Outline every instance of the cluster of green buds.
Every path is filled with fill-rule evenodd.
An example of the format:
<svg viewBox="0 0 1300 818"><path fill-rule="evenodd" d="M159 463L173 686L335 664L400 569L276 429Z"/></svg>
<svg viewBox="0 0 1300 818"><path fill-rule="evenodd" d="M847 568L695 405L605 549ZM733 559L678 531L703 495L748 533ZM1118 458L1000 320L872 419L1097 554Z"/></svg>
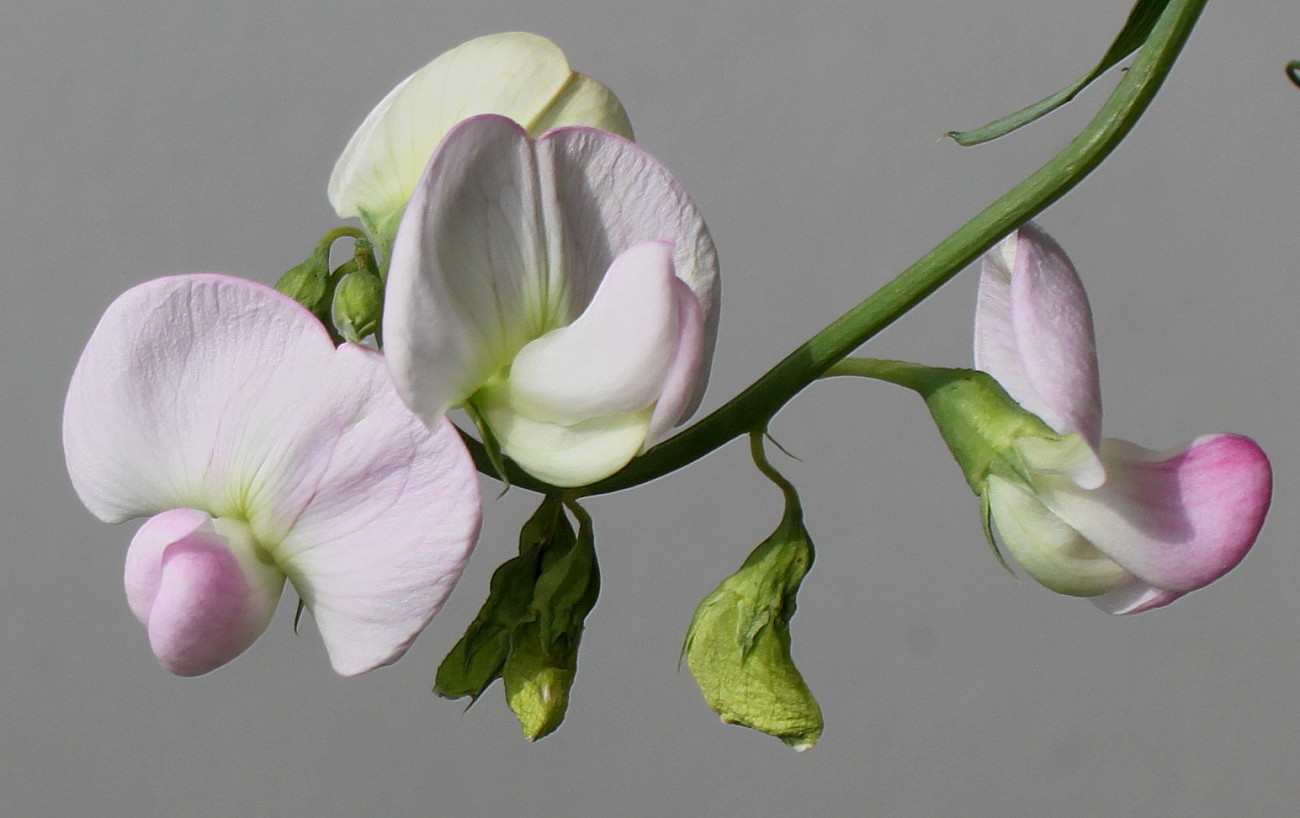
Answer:
<svg viewBox="0 0 1300 818"><path fill-rule="evenodd" d="M326 234L307 258L284 274L275 285L275 289L300 303L316 316L329 331L335 343L360 343L365 339L380 333L383 306L384 278L372 244L365 234L354 228L340 227ZM351 238L354 242L352 254L336 267L332 267L331 257L334 243L343 238Z"/></svg>
<svg viewBox="0 0 1300 818"><path fill-rule="evenodd" d="M437 669L434 691L445 698L477 698L499 677L503 682L507 702L516 716L526 739L537 740L554 731L564 718L577 666L577 654L585 619L597 600L600 582L590 518L575 502L566 505L578 522L576 532L566 513L561 497L550 495L521 530L519 555L501 565L491 579L489 596L474 621Z"/></svg>

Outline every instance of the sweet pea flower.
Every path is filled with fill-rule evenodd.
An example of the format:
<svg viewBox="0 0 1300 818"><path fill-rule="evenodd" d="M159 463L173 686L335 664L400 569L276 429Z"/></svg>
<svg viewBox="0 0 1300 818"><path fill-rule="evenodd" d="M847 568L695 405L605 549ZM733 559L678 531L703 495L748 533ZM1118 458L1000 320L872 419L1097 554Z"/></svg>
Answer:
<svg viewBox="0 0 1300 818"><path fill-rule="evenodd" d="M147 630L151 647L164 668L187 677L211 671L243 652L266 629L287 577L317 622L334 669L344 677L396 661L435 614L458 578L478 534L480 507L476 472L454 428L444 420L427 426L402 406L378 352L347 344L336 349L322 325L296 302L264 286L229 276L201 274L156 279L129 290L110 305L84 350L69 387L62 430L70 480L87 509L107 523L148 515L126 552L125 583L130 608Z"/></svg>
<svg viewBox="0 0 1300 818"><path fill-rule="evenodd" d="M399 84L371 111L345 148L334 169L328 187L329 200L341 218L360 217L380 245L388 249L399 218L433 152L446 133L459 121L490 112L511 118L535 136L561 125L583 125L611 131L632 139L632 131L626 112L612 92L598 81L573 71L557 45L535 34L514 32L478 37L443 54Z"/></svg>
<svg viewBox="0 0 1300 818"><path fill-rule="evenodd" d="M556 486L580 486L610 475L692 413L702 397L716 334L719 282L714 244L693 202L659 161L625 138L592 128L559 128L535 139L509 118L487 115L461 122L446 136L420 181L399 228L392 256L383 327L386 354L398 389L410 407L429 422L461 404L475 412L503 452L534 476Z"/></svg>
<svg viewBox="0 0 1300 818"><path fill-rule="evenodd" d="M1059 593L1090 597L1095 604L1111 613L1134 613L1160 607L1221 577L1243 558L1261 529L1271 498L1271 468L1262 450L1248 437L1213 433L1161 453L1100 436L1101 408L1092 319L1087 297L1072 264L1055 241L1031 222L1010 235L985 255L980 281L975 336L976 367L992 376L1021 407L1042 419L1058 435L1020 434L1012 444L1023 468L1018 475L1004 471L987 476L985 501L1005 547L1028 574Z"/></svg>

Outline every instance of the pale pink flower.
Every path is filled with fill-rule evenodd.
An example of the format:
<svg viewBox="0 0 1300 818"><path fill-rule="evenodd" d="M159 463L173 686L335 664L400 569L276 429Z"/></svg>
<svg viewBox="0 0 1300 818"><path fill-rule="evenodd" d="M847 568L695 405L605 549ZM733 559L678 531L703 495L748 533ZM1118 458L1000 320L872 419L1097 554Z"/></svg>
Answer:
<svg viewBox="0 0 1300 818"><path fill-rule="evenodd" d="M149 281L126 292L109 307L82 354L69 388L64 417L64 442L69 475L86 508L106 523L148 515L127 552L125 582L130 608L148 631L151 647L166 669L181 675L201 675L227 662L247 648L267 626L287 578L312 614L337 673L354 675L397 660L444 603L476 540L481 514L476 472L456 432L444 419L427 426L401 405L379 353L349 344L336 349L322 325L296 302L262 285L222 275L187 275Z"/></svg>
<svg viewBox="0 0 1300 818"><path fill-rule="evenodd" d="M1271 498L1271 468L1262 450L1249 438L1228 434L1207 435L1162 453L1100 436L1101 406L1091 312L1082 284L1062 249L1036 225L1026 224L992 249L984 259L979 292L975 339L976 367L993 376L1021 406L1076 443L1070 446L1027 438L1016 445L1027 480L989 475L986 500L1003 543L1028 574L1055 591L1088 597L1101 608L1114 613L1134 613L1162 606L1221 577L1243 559L1261 529Z"/></svg>

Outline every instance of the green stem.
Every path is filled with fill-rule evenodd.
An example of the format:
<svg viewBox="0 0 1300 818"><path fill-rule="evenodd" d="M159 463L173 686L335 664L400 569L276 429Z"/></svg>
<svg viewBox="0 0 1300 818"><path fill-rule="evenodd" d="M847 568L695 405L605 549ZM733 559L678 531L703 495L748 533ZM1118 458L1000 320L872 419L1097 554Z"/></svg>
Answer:
<svg viewBox="0 0 1300 818"><path fill-rule="evenodd" d="M825 378L841 376L848 376L870 378L895 384L916 391L924 396L937 387L947 382L956 370L945 368L937 368L903 361L861 358L845 358L828 368L820 377Z"/></svg>
<svg viewBox="0 0 1300 818"><path fill-rule="evenodd" d="M367 234L361 230L355 227L345 225L334 228L324 234L318 243L318 246L323 245L331 246L336 241L345 237L365 241L369 241Z"/></svg>
<svg viewBox="0 0 1300 818"><path fill-rule="evenodd" d="M772 466L766 456L764 449L763 440L767 433L765 428L760 428L749 431L749 436L751 455L756 466L765 476L779 487L785 498L787 505L787 509L793 509L796 514L802 515L801 505L794 485Z"/></svg>
<svg viewBox="0 0 1300 818"><path fill-rule="evenodd" d="M1087 127L1054 158L981 212L887 284L800 346L744 391L704 419L645 453L615 475L578 490L583 496L611 492L648 482L689 464L773 416L787 402L836 363L921 302L1016 227L1035 216L1078 184L1118 146L1147 108L1185 44L1207 0L1175 0L1167 6L1127 73Z"/></svg>

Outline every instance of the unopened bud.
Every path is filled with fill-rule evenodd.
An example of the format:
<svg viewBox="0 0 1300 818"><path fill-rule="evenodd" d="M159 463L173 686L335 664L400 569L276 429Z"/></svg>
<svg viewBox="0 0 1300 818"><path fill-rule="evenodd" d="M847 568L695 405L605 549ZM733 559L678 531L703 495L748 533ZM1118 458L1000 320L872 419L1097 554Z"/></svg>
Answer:
<svg viewBox="0 0 1300 818"><path fill-rule="evenodd" d="M378 330L382 314L383 300L383 285L378 276L367 270L358 270L347 275L340 281L334 295L332 314L334 323L346 342L357 343Z"/></svg>
<svg viewBox="0 0 1300 818"><path fill-rule="evenodd" d="M324 322L329 317L330 294L329 244L318 247L306 260L287 271L276 283L275 289L297 301Z"/></svg>
<svg viewBox="0 0 1300 818"><path fill-rule="evenodd" d="M567 710L570 689L576 674L578 635L565 635L549 647L544 646L538 623L530 622L516 629L513 635L511 650L501 673L507 701L520 724L524 736L531 742L550 734L560 725Z"/></svg>

